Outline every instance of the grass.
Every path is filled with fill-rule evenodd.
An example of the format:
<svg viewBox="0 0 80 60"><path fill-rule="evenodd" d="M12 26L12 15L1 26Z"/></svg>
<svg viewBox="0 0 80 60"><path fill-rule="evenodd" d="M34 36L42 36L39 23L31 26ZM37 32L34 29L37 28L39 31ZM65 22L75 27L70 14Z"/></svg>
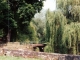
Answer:
<svg viewBox="0 0 80 60"><path fill-rule="evenodd" d="M31 58L27 58L17 57L5 56L0 56L0 60L41 60L43 59Z"/></svg>

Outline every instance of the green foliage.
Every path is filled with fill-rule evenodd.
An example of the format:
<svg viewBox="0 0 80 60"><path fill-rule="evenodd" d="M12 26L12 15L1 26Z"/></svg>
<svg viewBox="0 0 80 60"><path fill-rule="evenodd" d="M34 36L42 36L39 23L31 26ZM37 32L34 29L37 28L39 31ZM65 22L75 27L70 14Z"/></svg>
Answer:
<svg viewBox="0 0 80 60"><path fill-rule="evenodd" d="M80 13L79 15L80 11L80 0L57 0L57 8L61 10L66 17L72 21L76 22L76 21L80 22Z"/></svg>
<svg viewBox="0 0 80 60"><path fill-rule="evenodd" d="M51 53L53 51L51 49L53 48L49 45L51 44L48 44L44 49L45 52Z"/></svg>
<svg viewBox="0 0 80 60"><path fill-rule="evenodd" d="M32 0L26 1L28 0L0 0L0 29L3 29L3 31L5 34L7 36L9 32L7 31L10 30L11 30L10 36L11 34L11 39L13 42L14 34L16 39L17 35L21 34L28 35L29 35L29 39L30 38L32 37L31 34L33 35L32 28L31 26L30 28L30 23L32 19L33 16L34 18L34 14L38 11L38 12L42 9L43 3L44 0L39 0L41 1L35 0L37 1Z"/></svg>
<svg viewBox="0 0 80 60"><path fill-rule="evenodd" d="M37 33L36 32L34 25L32 22L30 22L30 26L27 26L27 32L24 32L25 31L25 29L21 33L18 33L18 39L20 42L26 42L28 39L30 42L33 42L33 43L38 43ZM19 32L19 31L18 31ZM24 34L23 34L24 33Z"/></svg>
<svg viewBox="0 0 80 60"><path fill-rule="evenodd" d="M34 25L36 34L36 38L37 36L38 38L39 43L43 43L46 42L45 37L45 23L40 19L42 18L34 18L32 21Z"/></svg>
<svg viewBox="0 0 80 60"><path fill-rule="evenodd" d="M63 45L62 45L62 34L63 34L63 29L65 24L66 25L67 24L66 18L63 15L60 11L51 12L49 10L47 11L46 18L47 19L47 22L46 22L46 39L48 42L50 42L51 45L50 45L52 48L51 50L52 50L52 52L59 52L60 53L64 52L62 51ZM53 48L54 48L54 49ZM57 51L58 50L58 51Z"/></svg>
<svg viewBox="0 0 80 60"><path fill-rule="evenodd" d="M80 32L79 34L80 28L80 23L71 23L70 25L66 25L64 29L63 38L62 36L64 44L66 44L66 46L68 49L72 49L72 54L77 54L77 47L76 49L77 45L78 44L80 43L78 43L80 38Z"/></svg>
<svg viewBox="0 0 80 60"><path fill-rule="evenodd" d="M46 14L46 38L47 42L51 43L45 48L50 50L47 51L49 52L64 53L74 54L78 54L80 52L78 51L79 49L78 43L79 45L80 43L79 44L80 39L80 23L78 22L72 22L68 24L67 21L66 17L64 16L62 12L58 10L53 12L51 12L48 10Z"/></svg>
<svg viewBox="0 0 80 60"><path fill-rule="evenodd" d="M65 46L69 51L70 49L70 53L74 54L78 54L79 53L78 49L79 51L79 45L78 47L79 42L78 44L79 40L80 34L79 36L80 32L79 34L80 29L80 25L79 27L80 21L80 0L57 0L57 8L61 10L64 16L66 16L67 22L68 20L67 25L66 24L63 30L63 34L62 39L64 44L62 45L66 45ZM69 53L68 51L67 53Z"/></svg>
<svg viewBox="0 0 80 60"><path fill-rule="evenodd" d="M53 12L51 12L48 10L46 14L46 40L51 44L47 46L50 46L48 47L51 52L63 53L76 54L80 53L79 52L79 46L78 46L80 43L79 44L80 36L80 32L79 34L80 28L80 14L79 16L80 12L80 4L79 0L57 0L57 10Z"/></svg>

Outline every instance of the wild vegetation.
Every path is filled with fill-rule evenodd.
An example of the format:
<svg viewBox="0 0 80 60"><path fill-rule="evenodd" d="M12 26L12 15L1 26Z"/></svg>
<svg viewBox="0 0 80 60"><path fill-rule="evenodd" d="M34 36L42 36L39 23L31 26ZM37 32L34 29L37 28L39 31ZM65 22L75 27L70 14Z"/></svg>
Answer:
<svg viewBox="0 0 80 60"><path fill-rule="evenodd" d="M43 2L45 0L27 0L29 1L25 0L0 0L0 37L7 37L7 40L10 41L18 41L22 42L29 41L35 41L31 43L47 43L47 45L44 50L45 50L45 52L63 53L72 54L80 54L80 47L79 49L80 43L80 0L56 0L57 4L57 9L54 11L50 11L49 8L46 12L44 21L43 19L42 21L42 17L36 18L38 17L33 18L35 14L36 13L40 12L41 8L42 10Z"/></svg>
<svg viewBox="0 0 80 60"><path fill-rule="evenodd" d="M33 31L33 27L31 27L30 23L32 19L33 18L35 13L40 12L41 8L42 10L43 2L45 0L39 0L41 1L37 0L27 0L29 1L25 0L0 0L0 29L3 33L2 32L3 37L7 39L7 41L11 41L12 42L17 40L21 40L21 41L25 39L28 38L26 39L32 40L34 36ZM24 39L22 39L23 37Z"/></svg>
<svg viewBox="0 0 80 60"><path fill-rule="evenodd" d="M79 50L80 40L80 14L79 16L80 12L80 8L78 7L80 7L80 3L79 0L63 0L65 1L61 0L57 0L57 10L53 12L52 12L48 10L46 14L46 40L49 41L50 49L51 47L50 52L63 53L75 54L79 54L80 50L79 52L80 48Z"/></svg>

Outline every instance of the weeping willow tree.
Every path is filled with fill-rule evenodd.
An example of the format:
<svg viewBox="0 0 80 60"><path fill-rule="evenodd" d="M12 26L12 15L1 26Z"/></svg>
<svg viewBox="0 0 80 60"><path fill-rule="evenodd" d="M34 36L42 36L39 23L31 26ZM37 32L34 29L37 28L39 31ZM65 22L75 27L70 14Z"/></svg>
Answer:
<svg viewBox="0 0 80 60"><path fill-rule="evenodd" d="M53 50L54 46L54 29L53 31L54 26L53 25L54 21L52 20L54 19L53 15L54 17L53 12L51 12L48 10L46 14L46 41L49 42L50 42L49 47L47 49L48 52L54 52L54 48ZM52 22L53 22L53 23L52 24ZM55 25L55 24L54 23L54 25Z"/></svg>
<svg viewBox="0 0 80 60"><path fill-rule="evenodd" d="M62 45L66 45L64 46L68 49L66 51L67 53L78 54L79 53L79 49L78 45L80 44L79 42L80 38L80 32L79 34L80 30L80 0L56 0L57 2L57 9L60 9L62 12L64 16L66 16L67 21L68 21L66 26L65 24L65 27L63 31L63 33L62 40L64 44Z"/></svg>
<svg viewBox="0 0 80 60"><path fill-rule="evenodd" d="M65 53L74 54L79 54L79 46L78 46L80 43L79 44L80 40L80 23L78 22L71 22L69 25L67 22L66 16L64 16L64 14L60 11L59 10L52 12L48 10L46 14L46 39L49 43L49 45L47 49L48 49L48 52Z"/></svg>
<svg viewBox="0 0 80 60"><path fill-rule="evenodd" d="M80 37L80 23L70 23L72 24L65 25L62 38L63 42L63 46L64 44L67 49L67 53L76 54L80 53L79 52L78 49L79 51L78 43L79 45Z"/></svg>
<svg viewBox="0 0 80 60"><path fill-rule="evenodd" d="M78 22L76 21L80 22L80 0L56 0L57 2L57 8L60 9L67 18L69 21L70 22L74 21L72 22Z"/></svg>
<svg viewBox="0 0 80 60"><path fill-rule="evenodd" d="M46 39L49 43L50 41L49 48L50 52L64 53L63 49L63 45L62 42L63 44L62 40L62 36L64 27L67 23L67 21L63 14L61 14L63 13L59 11L51 12L48 10L46 14L46 21L47 19L46 24Z"/></svg>

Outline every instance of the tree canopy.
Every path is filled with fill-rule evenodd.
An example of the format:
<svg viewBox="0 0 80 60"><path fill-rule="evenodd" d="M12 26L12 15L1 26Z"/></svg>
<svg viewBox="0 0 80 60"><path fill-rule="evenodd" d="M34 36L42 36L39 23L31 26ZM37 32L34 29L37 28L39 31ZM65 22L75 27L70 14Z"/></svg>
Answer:
<svg viewBox="0 0 80 60"><path fill-rule="evenodd" d="M11 37L12 40L11 41L13 41L13 39L17 37L17 34L21 33L19 34L26 34L24 35L31 34L29 31L31 30L28 30L28 26L30 25L30 22L34 16L34 15L36 12L40 12L41 8L42 10L43 2L45 0L0 0L0 29L3 29L3 31L5 35L3 36L6 36L9 41Z"/></svg>
<svg viewBox="0 0 80 60"><path fill-rule="evenodd" d="M57 0L57 8L60 9L67 18L71 20L70 21L76 22L76 21L80 22L80 0Z"/></svg>
<svg viewBox="0 0 80 60"><path fill-rule="evenodd" d="M46 14L46 39L49 43L48 50L50 52L62 53L75 54L79 54L80 50L79 51L80 41L80 14L79 16L80 12L80 0L57 0L57 9L54 11L53 12L48 10Z"/></svg>

